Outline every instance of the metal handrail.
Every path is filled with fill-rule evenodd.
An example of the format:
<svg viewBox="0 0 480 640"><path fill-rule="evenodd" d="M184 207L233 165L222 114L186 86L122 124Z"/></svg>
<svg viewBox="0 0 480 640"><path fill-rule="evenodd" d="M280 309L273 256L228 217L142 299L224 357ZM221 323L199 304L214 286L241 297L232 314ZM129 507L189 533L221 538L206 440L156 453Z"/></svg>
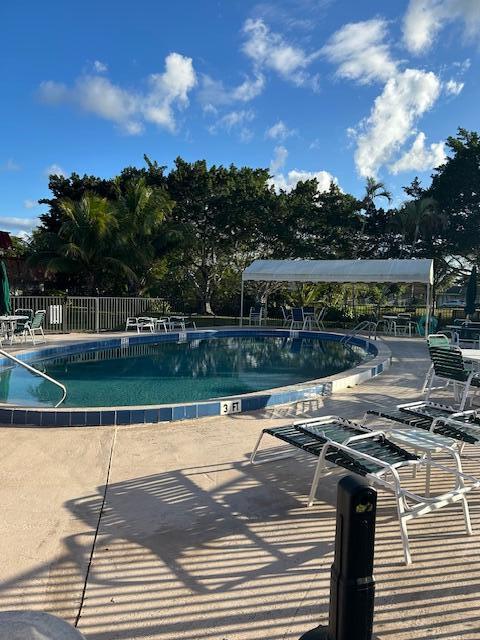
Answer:
<svg viewBox="0 0 480 640"><path fill-rule="evenodd" d="M29 371L40 376L59 387L62 391L62 397L59 402L55 406L55 408L64 402L67 394L67 389L65 385L51 377L47 374L31 366L7 352L0 348L0 354L10 360L23 367Z"/></svg>
<svg viewBox="0 0 480 640"><path fill-rule="evenodd" d="M341 339L341 343L346 344L352 339L358 335L362 330L368 330L368 338L370 339L373 333L373 335L376 340L376 335L377 323L372 321L364 320L358 324L347 334Z"/></svg>

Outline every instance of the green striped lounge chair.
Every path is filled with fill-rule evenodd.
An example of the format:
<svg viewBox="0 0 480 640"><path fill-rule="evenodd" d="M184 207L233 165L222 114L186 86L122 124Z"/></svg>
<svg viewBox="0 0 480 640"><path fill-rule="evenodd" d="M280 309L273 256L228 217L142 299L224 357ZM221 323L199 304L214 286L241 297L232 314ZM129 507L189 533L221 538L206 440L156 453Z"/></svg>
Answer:
<svg viewBox="0 0 480 640"><path fill-rule="evenodd" d="M406 521L436 510L441 507L459 501L462 505L467 533L472 534L466 493L472 489L480 486L480 481L461 473L460 458L456 456L457 468L443 466L409 452L390 441L382 431L373 431L361 425L337 416L325 416L283 426L263 429L251 455L251 464L259 464L288 457L297 451L317 457L313 479L308 500L308 507L314 503L320 479L336 469L341 469L365 477L373 486L391 492L395 497L405 563L411 564L411 556ZM411 469L428 465L432 468L438 468L444 473L450 474L453 480L453 487L442 495L426 496L415 493L402 485L401 473L402 469ZM261 442L266 435L273 437L290 446L287 450L276 451L260 450Z"/></svg>
<svg viewBox="0 0 480 640"><path fill-rule="evenodd" d="M428 348L432 347L445 348L449 348L451 343L448 337L444 334L430 334L427 338L427 344ZM434 372L433 363L431 363L425 378L424 383L422 389L422 393L425 393L427 390L431 381L431 378Z"/></svg>
<svg viewBox="0 0 480 640"><path fill-rule="evenodd" d="M378 418L391 421L412 428L426 430L458 441L461 453L465 444L480 446L480 412L473 410L460 412L451 406L427 401L419 401L398 405L393 409L374 409L367 411L362 422L364 427L371 418Z"/></svg>
<svg viewBox="0 0 480 640"><path fill-rule="evenodd" d="M455 399L459 406L459 410L463 411L467 402L470 391L480 388L480 374L476 371L467 369L464 362L461 349L457 347L453 346L446 347L442 346L428 346L433 367L433 373L431 374L425 397L428 402L437 379L447 384L453 383Z"/></svg>

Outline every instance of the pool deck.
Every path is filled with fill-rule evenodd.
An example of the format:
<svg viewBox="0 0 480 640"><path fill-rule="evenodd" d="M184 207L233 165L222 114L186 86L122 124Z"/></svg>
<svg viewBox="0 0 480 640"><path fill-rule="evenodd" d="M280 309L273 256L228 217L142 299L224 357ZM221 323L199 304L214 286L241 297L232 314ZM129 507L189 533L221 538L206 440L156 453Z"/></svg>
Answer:
<svg viewBox="0 0 480 640"><path fill-rule="evenodd" d="M386 339L394 357L391 369L371 381L306 405L236 415L165 424L109 427L30 428L0 427L1 466L0 609L42 609L76 623L88 640L296 640L309 628L325 622L335 526L336 476L323 480L318 494L321 501L311 509L304 508L313 466L290 459L253 467L247 461L261 429L308 416L336 414L360 419L366 409L417 399L428 362L424 343L417 338ZM375 570L377 584L375 630L378 639L413 640L450 639L479 640L480 636L480 491L469 494L474 536L464 534L462 512L458 504L409 523L413 565L403 565L400 537L392 497L379 493ZM480 476L480 452L467 445L462 459L466 471ZM412 487L421 487L424 478L408 479Z"/></svg>

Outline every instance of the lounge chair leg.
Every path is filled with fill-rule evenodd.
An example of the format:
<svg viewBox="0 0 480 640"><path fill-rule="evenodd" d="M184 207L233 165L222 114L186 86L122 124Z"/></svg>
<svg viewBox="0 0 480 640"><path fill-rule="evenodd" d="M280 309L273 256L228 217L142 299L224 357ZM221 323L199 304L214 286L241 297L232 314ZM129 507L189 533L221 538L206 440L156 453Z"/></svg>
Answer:
<svg viewBox="0 0 480 640"><path fill-rule="evenodd" d="M473 532L472 529L468 503L466 497L467 496L463 496L462 501L462 506L464 515L466 530L468 535L472 535Z"/></svg>
<svg viewBox="0 0 480 640"><path fill-rule="evenodd" d="M430 496L430 492L431 472L431 453L429 450L426 454L425 458L426 464L426 471L425 492L425 496L428 497Z"/></svg>
<svg viewBox="0 0 480 640"><path fill-rule="evenodd" d="M252 465L257 465L265 463L283 459L293 457L294 451L287 452L285 453L275 454L264 458L259 461L255 459L257 453L262 439L265 434L263 430L258 439L250 457L250 461Z"/></svg>
<svg viewBox="0 0 480 640"><path fill-rule="evenodd" d="M324 459L321 454L317 463L314 475L312 482L311 488L307 504L307 507L311 507L314 503L319 482L321 476L325 468L325 463Z"/></svg>
<svg viewBox="0 0 480 640"><path fill-rule="evenodd" d="M465 405L467 401L469 389L469 386L465 385L465 387L463 393L461 397L460 405L459 407L460 411L463 411L465 407Z"/></svg>
<svg viewBox="0 0 480 640"><path fill-rule="evenodd" d="M425 393L427 389L432 375L433 369L433 364L431 364L426 375L424 383L422 390L422 394L424 394Z"/></svg>
<svg viewBox="0 0 480 640"><path fill-rule="evenodd" d="M407 526L405 518L405 511L403 502L403 498L396 496L397 504L398 516L404 556L405 564L410 565L412 561L411 556L408 537L408 533Z"/></svg>
<svg viewBox="0 0 480 640"><path fill-rule="evenodd" d="M428 386L426 390L425 399L425 401L429 401L432 390L433 384L435 379L435 375L434 372L430 378Z"/></svg>
<svg viewBox="0 0 480 640"><path fill-rule="evenodd" d="M255 461L255 457L261 441L263 437L264 433L263 429L258 438L255 446L252 452L250 459L251 464L256 464Z"/></svg>

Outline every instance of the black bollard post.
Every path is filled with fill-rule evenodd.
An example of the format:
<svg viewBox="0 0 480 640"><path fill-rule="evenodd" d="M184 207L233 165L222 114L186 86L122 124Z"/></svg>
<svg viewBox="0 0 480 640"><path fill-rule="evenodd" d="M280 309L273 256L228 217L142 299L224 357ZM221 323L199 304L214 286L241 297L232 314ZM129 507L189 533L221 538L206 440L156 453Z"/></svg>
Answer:
<svg viewBox="0 0 480 640"><path fill-rule="evenodd" d="M329 627L318 627L302 635L300 640L372 640L374 604L374 584L373 571L376 507L377 493L364 481L352 476L346 476L338 483L335 547L335 554L331 572L329 619Z"/></svg>

